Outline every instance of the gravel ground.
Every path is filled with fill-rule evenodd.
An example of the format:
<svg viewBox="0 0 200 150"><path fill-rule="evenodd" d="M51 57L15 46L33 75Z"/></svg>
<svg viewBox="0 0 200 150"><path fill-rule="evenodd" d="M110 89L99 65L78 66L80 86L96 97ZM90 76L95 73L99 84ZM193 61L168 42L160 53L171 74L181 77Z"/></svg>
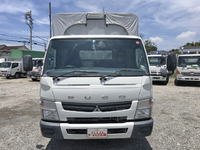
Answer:
<svg viewBox="0 0 200 150"><path fill-rule="evenodd" d="M167 86L159 85L153 85L153 91L155 102L153 110L154 128L151 136L145 138L129 139L107 140L55 140L42 137L39 126L40 114L40 110L37 102L39 98L39 82L33 82L30 78L10 79L0 77L0 150L54 150L58 149L77 150L79 149L84 150L94 150L92 149L101 150L123 150L145 149L166 150L196 150L200 149L199 141L200 137L200 99L199 95L200 91L199 85L190 84L176 87L173 83L174 79L172 77Z"/></svg>

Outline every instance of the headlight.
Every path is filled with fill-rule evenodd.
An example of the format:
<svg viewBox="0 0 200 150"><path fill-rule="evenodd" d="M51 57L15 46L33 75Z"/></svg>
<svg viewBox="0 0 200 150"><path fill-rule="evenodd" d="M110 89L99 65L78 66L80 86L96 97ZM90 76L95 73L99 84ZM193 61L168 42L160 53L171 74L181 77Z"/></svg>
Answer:
<svg viewBox="0 0 200 150"><path fill-rule="evenodd" d="M150 118L151 116L151 111L153 104L154 100L153 98L149 98L151 99L140 100L138 103L137 111L136 112L135 119L141 119Z"/></svg>
<svg viewBox="0 0 200 150"><path fill-rule="evenodd" d="M51 120L58 120L58 115L56 110L43 110L43 113L44 119Z"/></svg>
<svg viewBox="0 0 200 150"><path fill-rule="evenodd" d="M48 120L59 120L58 114L56 108L55 102L52 102L43 100L39 100L39 104L41 108L42 118Z"/></svg>
<svg viewBox="0 0 200 150"><path fill-rule="evenodd" d="M136 115L136 117L134 118L138 119L149 118L150 116L150 109L148 108L146 109L137 110Z"/></svg>

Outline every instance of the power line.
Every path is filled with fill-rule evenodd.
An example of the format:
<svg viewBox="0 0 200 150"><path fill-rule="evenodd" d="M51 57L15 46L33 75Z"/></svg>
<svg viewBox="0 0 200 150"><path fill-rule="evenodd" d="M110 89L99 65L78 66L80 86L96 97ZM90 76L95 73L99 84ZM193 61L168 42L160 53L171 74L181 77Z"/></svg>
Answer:
<svg viewBox="0 0 200 150"><path fill-rule="evenodd" d="M0 35L5 36L16 38L19 38L29 40L29 38L27 38L15 36L3 34L0 34Z"/></svg>

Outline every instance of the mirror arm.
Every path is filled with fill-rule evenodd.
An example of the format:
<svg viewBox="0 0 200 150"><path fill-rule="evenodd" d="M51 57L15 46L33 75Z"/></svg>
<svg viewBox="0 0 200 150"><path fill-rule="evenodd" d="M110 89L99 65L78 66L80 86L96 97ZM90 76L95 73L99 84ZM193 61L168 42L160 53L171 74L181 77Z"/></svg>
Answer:
<svg viewBox="0 0 200 150"><path fill-rule="evenodd" d="M171 72L173 73L168 73L169 76L174 74L174 71Z"/></svg>

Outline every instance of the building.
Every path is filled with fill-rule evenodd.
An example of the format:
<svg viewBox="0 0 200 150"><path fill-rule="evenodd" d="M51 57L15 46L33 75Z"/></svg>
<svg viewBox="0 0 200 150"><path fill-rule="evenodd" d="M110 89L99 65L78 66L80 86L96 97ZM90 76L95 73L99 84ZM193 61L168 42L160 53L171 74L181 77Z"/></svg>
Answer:
<svg viewBox="0 0 200 150"><path fill-rule="evenodd" d="M17 49L26 50L30 50L25 46L12 46L0 45L0 58L5 58L7 61L10 57L11 59L11 50L19 50Z"/></svg>
<svg viewBox="0 0 200 150"><path fill-rule="evenodd" d="M200 46L184 46L186 47L181 47L179 50L179 54L200 54Z"/></svg>
<svg viewBox="0 0 200 150"><path fill-rule="evenodd" d="M44 57L44 53L46 52L42 51L34 51L30 50L25 46L12 46L0 45L0 60L9 61L21 61L24 55L31 55L33 59L34 58L42 58Z"/></svg>

